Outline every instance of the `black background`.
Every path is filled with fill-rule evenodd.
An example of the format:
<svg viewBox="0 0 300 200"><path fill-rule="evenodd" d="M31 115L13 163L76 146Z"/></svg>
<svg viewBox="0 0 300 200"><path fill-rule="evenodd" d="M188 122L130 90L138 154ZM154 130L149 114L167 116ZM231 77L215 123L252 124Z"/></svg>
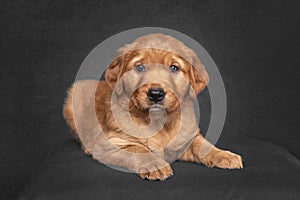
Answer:
<svg viewBox="0 0 300 200"><path fill-rule="evenodd" d="M190 1L80 1L41 0L37 1L0 1L0 21L1 25L0 36L1 53L0 116L1 129L0 140L0 195L1 199L15 196L41 164L49 152L53 150L57 144L65 141L72 137L62 117L62 107L65 96L65 92L74 80L77 71L84 58L94 47L107 38L122 31L133 28L149 26L170 28L188 35L198 41L210 54L219 68L225 84L228 102L227 118L221 140L233 140L237 138L257 139L271 142L282 146L295 156L300 158L300 136L297 128L299 121L299 94L300 32L300 7L298 1Z"/></svg>

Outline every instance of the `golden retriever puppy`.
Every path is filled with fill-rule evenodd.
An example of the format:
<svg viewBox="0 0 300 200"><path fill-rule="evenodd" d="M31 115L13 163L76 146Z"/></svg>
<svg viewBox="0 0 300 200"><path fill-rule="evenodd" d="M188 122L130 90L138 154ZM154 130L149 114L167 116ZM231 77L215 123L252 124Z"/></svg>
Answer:
<svg viewBox="0 0 300 200"><path fill-rule="evenodd" d="M194 52L176 39L170 36L162 34L150 34L136 39L133 43L126 45L118 50L115 58L105 72L105 81L85 80L76 82L68 92L64 108L64 116L67 122L80 141L85 152L105 164L123 168L136 173L143 179L156 180L163 180L170 177L173 173L169 163L175 160L189 161L203 164L209 167L215 167L232 169L243 167L241 157L236 154L219 149L206 141L200 133L194 114L193 101L197 94L206 87L209 77L204 67Z"/></svg>

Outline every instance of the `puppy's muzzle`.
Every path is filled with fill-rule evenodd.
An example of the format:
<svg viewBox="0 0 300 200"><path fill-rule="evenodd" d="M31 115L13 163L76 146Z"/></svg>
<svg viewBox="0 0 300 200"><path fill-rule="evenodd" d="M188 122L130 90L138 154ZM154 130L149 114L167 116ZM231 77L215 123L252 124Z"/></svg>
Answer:
<svg viewBox="0 0 300 200"><path fill-rule="evenodd" d="M147 96L149 100L155 103L161 102L165 97L165 93L166 94L164 90L165 89L159 88L150 88L147 93Z"/></svg>

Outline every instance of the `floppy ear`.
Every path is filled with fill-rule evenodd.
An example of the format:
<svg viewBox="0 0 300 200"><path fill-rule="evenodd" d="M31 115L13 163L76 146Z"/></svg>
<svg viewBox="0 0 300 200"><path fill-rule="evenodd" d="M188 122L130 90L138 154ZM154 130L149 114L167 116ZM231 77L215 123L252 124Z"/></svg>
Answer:
<svg viewBox="0 0 300 200"><path fill-rule="evenodd" d="M105 77L106 81L112 89L114 88L117 81L118 81L119 75L121 71L122 63L122 56L116 57L106 70L105 73Z"/></svg>
<svg viewBox="0 0 300 200"><path fill-rule="evenodd" d="M203 90L205 88L209 81L209 77L207 72L206 71L204 66L200 61L198 57L193 53L194 54L192 59L192 65L189 76L190 76L191 85L193 90L190 94L193 97Z"/></svg>

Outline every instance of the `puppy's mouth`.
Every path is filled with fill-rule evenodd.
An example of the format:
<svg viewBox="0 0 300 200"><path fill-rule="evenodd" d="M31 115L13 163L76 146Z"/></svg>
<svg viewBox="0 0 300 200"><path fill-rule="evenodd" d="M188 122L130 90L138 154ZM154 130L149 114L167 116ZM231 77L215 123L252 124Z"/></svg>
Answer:
<svg viewBox="0 0 300 200"><path fill-rule="evenodd" d="M164 124L166 115L166 108L159 104L153 104L149 109L149 116L152 122L152 125L156 126L154 127L159 127L159 126Z"/></svg>
<svg viewBox="0 0 300 200"><path fill-rule="evenodd" d="M149 108L149 112L153 113L157 113L160 112L165 111L166 108L163 106L159 104L154 104Z"/></svg>

